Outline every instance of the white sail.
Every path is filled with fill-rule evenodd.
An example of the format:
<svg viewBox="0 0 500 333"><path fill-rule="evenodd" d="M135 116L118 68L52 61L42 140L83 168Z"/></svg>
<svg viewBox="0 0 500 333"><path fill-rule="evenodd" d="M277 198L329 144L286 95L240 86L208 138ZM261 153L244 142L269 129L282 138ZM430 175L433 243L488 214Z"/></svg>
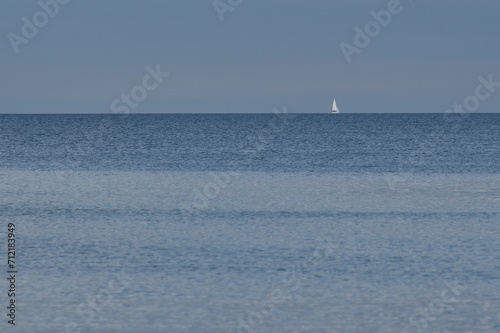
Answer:
<svg viewBox="0 0 500 333"><path fill-rule="evenodd" d="M333 101L332 109L332 113L339 113L339 110L336 104L335 98Z"/></svg>

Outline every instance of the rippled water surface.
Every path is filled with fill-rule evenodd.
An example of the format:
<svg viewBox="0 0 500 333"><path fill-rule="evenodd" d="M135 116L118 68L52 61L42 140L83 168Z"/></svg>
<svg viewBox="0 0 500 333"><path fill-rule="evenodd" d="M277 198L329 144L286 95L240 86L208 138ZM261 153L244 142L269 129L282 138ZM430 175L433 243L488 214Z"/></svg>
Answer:
<svg viewBox="0 0 500 333"><path fill-rule="evenodd" d="M0 115L0 209L5 236L8 222L16 224L18 278L16 332L500 332L500 115L478 114L448 118L434 114L235 115ZM7 306L5 279L1 298ZM5 313L0 327L8 327Z"/></svg>

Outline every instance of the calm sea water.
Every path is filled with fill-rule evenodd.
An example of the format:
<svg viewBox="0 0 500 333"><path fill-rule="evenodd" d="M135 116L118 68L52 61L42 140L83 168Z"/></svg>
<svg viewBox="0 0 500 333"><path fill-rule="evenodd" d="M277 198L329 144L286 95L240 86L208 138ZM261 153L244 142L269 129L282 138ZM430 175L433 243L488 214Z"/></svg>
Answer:
<svg viewBox="0 0 500 333"><path fill-rule="evenodd" d="M227 115L0 115L0 210L5 244L8 222L16 224L17 296L16 328L7 323L7 280L0 284L4 313L0 331L39 332L500 332L500 114L475 114L446 118L437 114L297 114Z"/></svg>

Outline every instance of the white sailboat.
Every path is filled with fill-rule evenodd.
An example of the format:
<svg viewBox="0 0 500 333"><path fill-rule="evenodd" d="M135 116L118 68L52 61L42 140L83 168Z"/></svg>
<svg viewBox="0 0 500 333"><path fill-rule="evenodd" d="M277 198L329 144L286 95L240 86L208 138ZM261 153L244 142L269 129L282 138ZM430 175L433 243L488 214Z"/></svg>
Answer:
<svg viewBox="0 0 500 333"><path fill-rule="evenodd" d="M330 113L335 114L341 113L340 112L336 104L336 102L334 98L332 108L332 112Z"/></svg>

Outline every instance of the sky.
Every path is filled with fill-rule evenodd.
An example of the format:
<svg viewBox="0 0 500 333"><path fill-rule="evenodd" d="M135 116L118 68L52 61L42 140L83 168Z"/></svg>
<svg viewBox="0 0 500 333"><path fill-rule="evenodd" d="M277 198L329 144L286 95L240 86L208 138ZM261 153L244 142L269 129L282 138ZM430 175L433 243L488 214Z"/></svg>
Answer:
<svg viewBox="0 0 500 333"><path fill-rule="evenodd" d="M480 87L480 78L500 83L500 0L391 0L387 1L277 0L0 0L0 113L270 113L275 108L300 113L328 113L334 97L342 113L406 113L425 112L442 113L467 100L473 112L500 112L500 86ZM478 88L482 98L474 97Z"/></svg>

